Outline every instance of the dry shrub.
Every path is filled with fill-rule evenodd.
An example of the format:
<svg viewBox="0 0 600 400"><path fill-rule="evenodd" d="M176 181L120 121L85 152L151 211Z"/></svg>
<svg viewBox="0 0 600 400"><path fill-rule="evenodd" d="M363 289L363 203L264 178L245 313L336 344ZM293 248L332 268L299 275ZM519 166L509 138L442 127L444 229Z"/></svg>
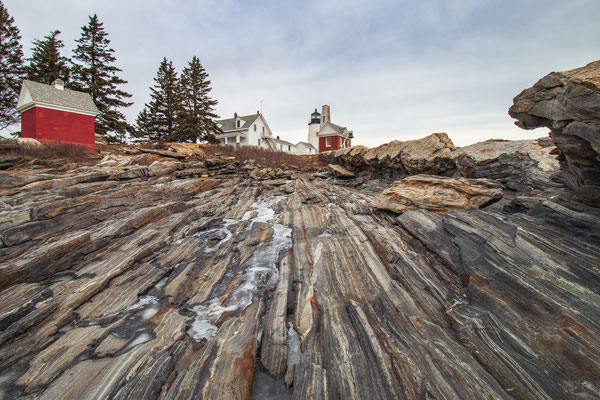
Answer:
<svg viewBox="0 0 600 400"><path fill-rule="evenodd" d="M274 150L261 148L256 146L242 146L237 148L229 145L203 145L202 149L208 157L219 155L227 157L235 157L241 164L247 160L255 160L257 164L264 167L279 168L287 168L300 169L306 166L306 160L299 156L292 154Z"/></svg>
<svg viewBox="0 0 600 400"><path fill-rule="evenodd" d="M11 157L20 157L24 159L41 159L45 160L52 159L67 159L76 162L80 162L86 160L89 154L87 150L86 146L57 141L45 141L39 144L24 143L20 143L10 140L11 143L7 143L0 146L0 155Z"/></svg>

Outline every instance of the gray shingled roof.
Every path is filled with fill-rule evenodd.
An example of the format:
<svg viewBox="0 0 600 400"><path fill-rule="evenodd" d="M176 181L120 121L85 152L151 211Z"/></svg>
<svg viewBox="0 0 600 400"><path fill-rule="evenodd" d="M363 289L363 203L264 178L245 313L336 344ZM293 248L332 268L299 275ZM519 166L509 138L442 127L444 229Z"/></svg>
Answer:
<svg viewBox="0 0 600 400"><path fill-rule="evenodd" d="M341 134L345 133L343 132L348 128L340 126L336 124L329 122L330 125L337 131Z"/></svg>
<svg viewBox="0 0 600 400"><path fill-rule="evenodd" d="M97 114L98 110L91 97L88 93L67 89L61 90L57 89L53 86L28 80L24 80L23 84L29 92L35 104L41 103L49 105L53 105Z"/></svg>
<svg viewBox="0 0 600 400"><path fill-rule="evenodd" d="M315 148L315 147L312 143L300 141L295 145L298 146L302 144L308 147L309 146L313 148Z"/></svg>
<svg viewBox="0 0 600 400"><path fill-rule="evenodd" d="M347 128L338 125L330 122L327 122L321 127L319 133L318 131L317 136L321 136L321 133L326 126L331 126L337 134L342 135L347 131ZM326 136L331 136L331 133L327 134L323 134Z"/></svg>
<svg viewBox="0 0 600 400"><path fill-rule="evenodd" d="M235 118L225 119L216 121L217 123L222 125L221 130L225 131L237 129L248 129L252 124L259 116L259 114L251 114L253 115L241 116L237 117L247 123L243 124L240 128L235 127Z"/></svg>

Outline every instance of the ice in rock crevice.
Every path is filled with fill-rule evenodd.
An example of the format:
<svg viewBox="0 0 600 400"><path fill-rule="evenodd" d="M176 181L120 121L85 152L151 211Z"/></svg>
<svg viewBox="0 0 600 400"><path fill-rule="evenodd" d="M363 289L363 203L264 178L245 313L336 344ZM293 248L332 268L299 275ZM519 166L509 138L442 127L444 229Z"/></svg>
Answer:
<svg viewBox="0 0 600 400"><path fill-rule="evenodd" d="M141 333L132 341L125 347L123 351L126 352L133 348L134 347L140 344L145 343L151 340L152 338L151 334L145 333Z"/></svg>
<svg viewBox="0 0 600 400"><path fill-rule="evenodd" d="M159 299L154 296L140 296L138 302L133 305L127 308L122 312L130 312L139 310L143 308L142 317L145 321L149 320L158 312L159 308Z"/></svg>
<svg viewBox="0 0 600 400"><path fill-rule="evenodd" d="M301 340L299 336L292 323L288 321L287 342L287 366L298 364L301 354L302 356L301 347Z"/></svg>
<svg viewBox="0 0 600 400"><path fill-rule="evenodd" d="M278 217L272 207L285 197L279 196L266 200L253 203L252 209L246 212L240 221L232 220L226 220L226 225L222 228L226 229L233 223L250 220L249 228L256 222L269 223L274 232L271 240L257 245L255 251L245 264L234 289L226 295L214 298L193 308L196 317L189 330L190 336L199 341L203 339L210 340L216 333L218 329L216 323L224 312L242 311L251 304L255 295L266 289L270 290L276 287L278 279L278 264L280 253L292 247L292 241L291 237L292 229L271 221ZM228 236L218 243L224 243L225 239L229 240L232 236ZM250 219L255 212L255 217Z"/></svg>
<svg viewBox="0 0 600 400"><path fill-rule="evenodd" d="M207 245L204 249L205 253L210 253L214 252L219 249L220 246L230 240L233 235L229 228L232 225L238 222L237 220L228 219L224 219L224 225L221 227L211 229L207 231L197 233L192 236L209 236L218 233L222 233L226 235L219 242L212 246Z"/></svg>

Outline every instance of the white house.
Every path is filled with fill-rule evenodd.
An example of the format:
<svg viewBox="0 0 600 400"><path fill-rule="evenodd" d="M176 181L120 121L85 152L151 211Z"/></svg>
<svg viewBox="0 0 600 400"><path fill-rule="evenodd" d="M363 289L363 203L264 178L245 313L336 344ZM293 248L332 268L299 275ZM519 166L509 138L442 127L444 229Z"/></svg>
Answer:
<svg viewBox="0 0 600 400"><path fill-rule="evenodd" d="M263 115L257 111L257 113L245 116L238 116L236 111L233 118L220 120L216 121L218 126L223 132L214 135L220 143L236 146L242 146L251 145L274 150L295 154L317 154L317 150L311 143L303 142L296 144L280 139L279 136L274 137L272 132Z"/></svg>
<svg viewBox="0 0 600 400"><path fill-rule="evenodd" d="M315 148L312 144L308 142L303 142L301 141L296 144L296 154L301 155L307 155L316 154L318 153L317 148Z"/></svg>
<svg viewBox="0 0 600 400"><path fill-rule="evenodd" d="M216 121L218 126L223 132L215 135L218 141L222 144L227 144L237 146L251 145L265 147L264 142L265 139L272 138L273 134L264 117L260 112L245 116L238 116L236 111L233 118L220 120Z"/></svg>

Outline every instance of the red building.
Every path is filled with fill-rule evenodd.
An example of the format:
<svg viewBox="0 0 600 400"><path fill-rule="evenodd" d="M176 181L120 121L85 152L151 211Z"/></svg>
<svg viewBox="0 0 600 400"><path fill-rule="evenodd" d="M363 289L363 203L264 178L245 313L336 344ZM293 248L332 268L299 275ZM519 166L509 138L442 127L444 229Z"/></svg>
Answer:
<svg viewBox="0 0 600 400"><path fill-rule="evenodd" d="M353 137L353 132L344 127L335 124L331 122L330 106L326 105L322 105L322 114L319 114L316 109L311 115L311 119L309 123L309 134L308 141L318 148L319 153L336 150L343 148L351 147L351 140Z"/></svg>
<svg viewBox="0 0 600 400"><path fill-rule="evenodd" d="M90 95L87 93L65 89L62 81L58 80L51 85L44 84L27 80L24 80L16 110L21 114L21 138L32 138L42 141L59 141L86 146L89 151L95 152L95 117L98 111Z"/></svg>

